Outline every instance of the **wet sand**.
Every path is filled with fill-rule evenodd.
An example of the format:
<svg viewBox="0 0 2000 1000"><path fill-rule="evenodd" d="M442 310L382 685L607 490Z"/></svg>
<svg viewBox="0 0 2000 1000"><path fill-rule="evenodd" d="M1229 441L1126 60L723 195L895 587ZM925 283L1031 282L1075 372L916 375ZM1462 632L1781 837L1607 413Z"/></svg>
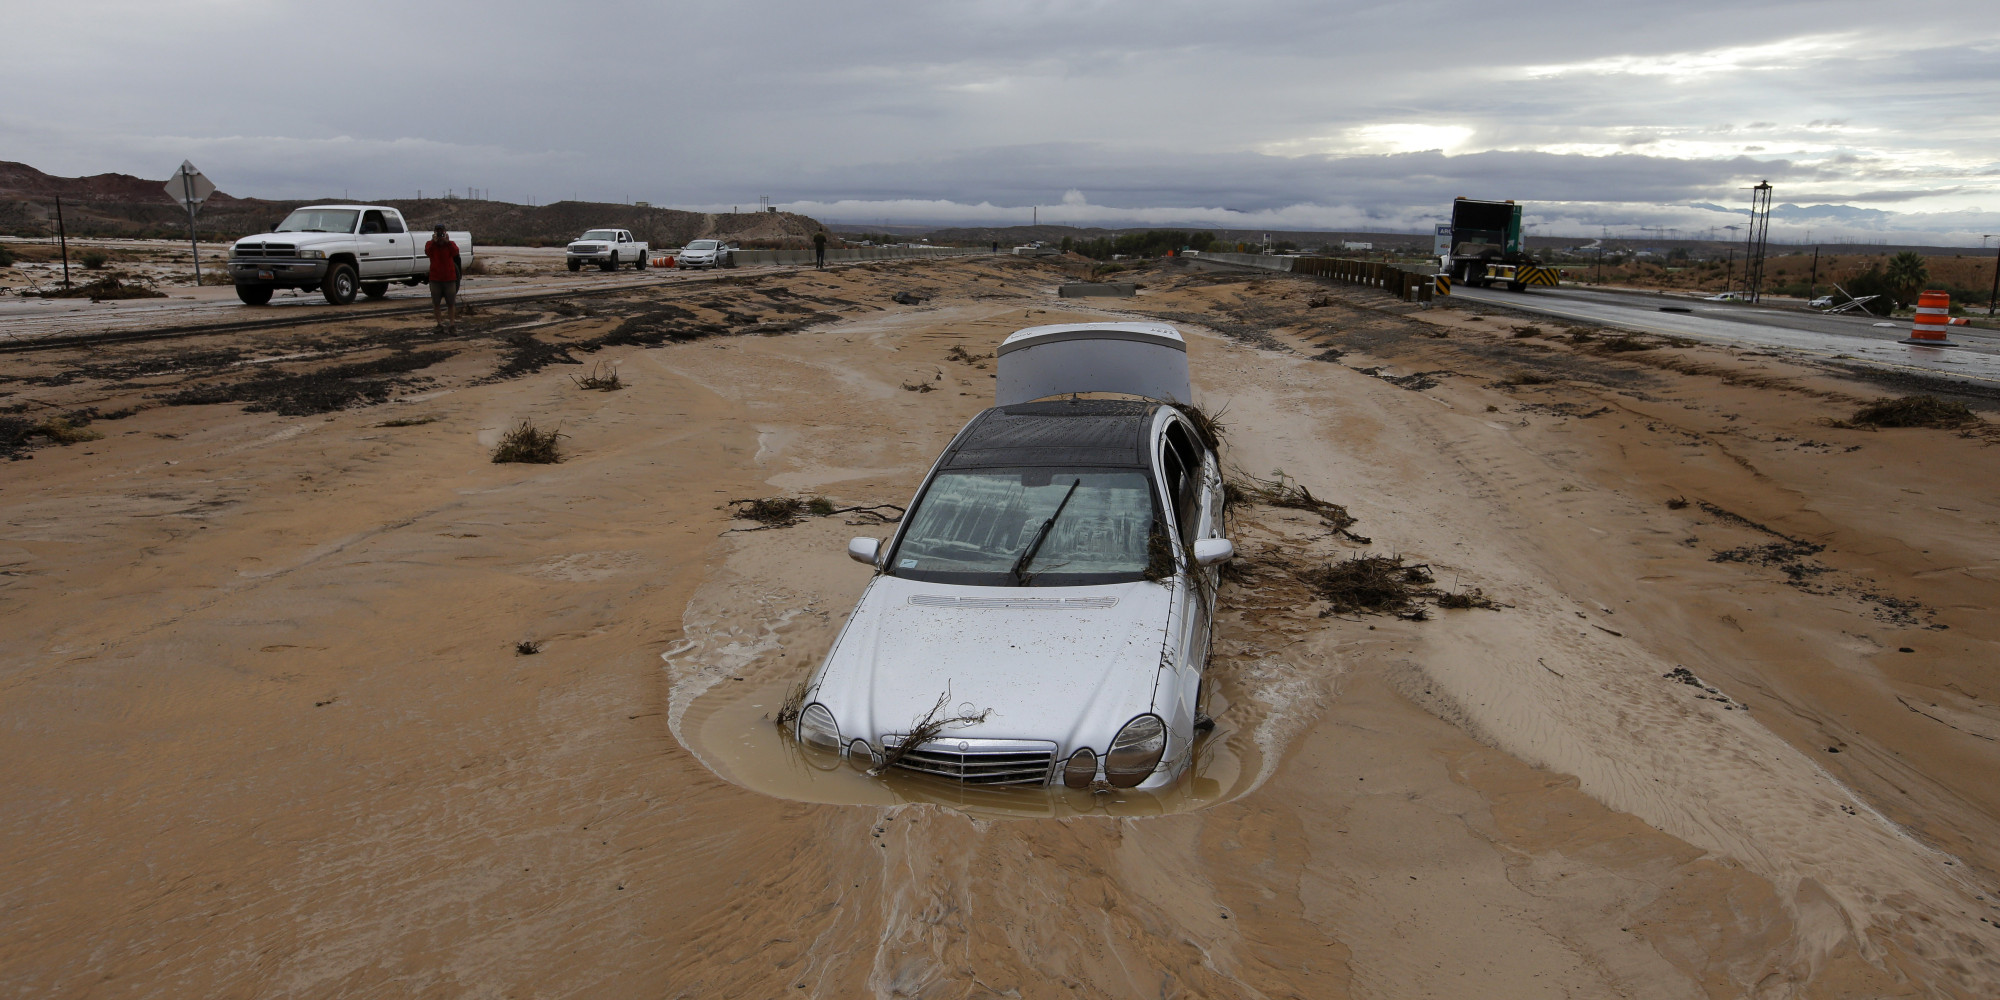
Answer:
<svg viewBox="0 0 2000 1000"><path fill-rule="evenodd" d="M1223 592L1215 662L1218 728L1195 775L1172 797L1103 801L1063 792L997 796L813 769L763 718L826 646L867 579L842 542L888 529L824 518L766 531L730 517L728 499L820 493L842 504L904 503L938 449L991 397L991 368L947 359L953 346L985 354L1015 327L1104 314L1055 299L1056 265L992 259L781 275L721 289L647 289L586 315L489 315L620 372L623 391L583 392L562 363L493 377L523 350L497 333L384 385L388 403L290 417L229 404L157 406L173 375L77 354L20 361L0 403L141 408L84 442L0 466L5 782L0 799L0 990L17 995L1834 997L1990 995L2000 976L2000 802L1994 570L2000 538L1990 438L1933 430L1860 431L1823 425L1879 391L1803 361L1699 346L1606 354L1456 309L1419 314L1368 291L1156 268L1117 310L1176 321L1189 336L1199 402L1224 414L1226 464L1260 477L1278 470L1355 513L1357 543L1300 511L1250 507L1232 515L1242 557ZM1505 608L1431 611L1429 621L1322 613L1295 570L1367 551L1427 562L1443 587L1479 588ZM400 320L360 331L241 334L257 356L401 357ZM713 336L652 346L593 344L626 317L669 306L758 336ZM567 460L556 466L492 465L499 432L523 417L562 427ZM753 295L817 317L795 329L712 299ZM933 296L911 309L885 301L903 288Z"/></svg>

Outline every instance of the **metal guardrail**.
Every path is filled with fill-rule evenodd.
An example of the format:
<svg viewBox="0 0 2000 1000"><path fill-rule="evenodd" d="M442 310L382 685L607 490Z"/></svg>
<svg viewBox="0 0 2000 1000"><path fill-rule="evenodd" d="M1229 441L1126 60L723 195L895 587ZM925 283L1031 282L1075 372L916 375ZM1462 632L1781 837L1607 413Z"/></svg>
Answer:
<svg viewBox="0 0 2000 1000"><path fill-rule="evenodd" d="M1320 277L1384 290L1411 301L1430 301L1434 293L1434 274L1429 270L1417 270L1383 262L1304 256L1204 252L1196 259Z"/></svg>

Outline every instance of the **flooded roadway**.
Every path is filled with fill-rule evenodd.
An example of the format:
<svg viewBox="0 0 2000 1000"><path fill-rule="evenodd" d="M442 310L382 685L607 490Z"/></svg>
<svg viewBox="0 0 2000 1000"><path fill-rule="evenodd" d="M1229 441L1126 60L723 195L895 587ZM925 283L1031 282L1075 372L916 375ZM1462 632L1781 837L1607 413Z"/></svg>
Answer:
<svg viewBox="0 0 2000 1000"><path fill-rule="evenodd" d="M1498 305L1559 318L1648 333L1689 338L1706 342L1779 349L1868 366L1910 369L1986 383L2000 383L2000 332L1962 327L1950 328L1950 347L1921 347L1897 343L1909 335L1910 321L1829 315L1653 295L1565 288L1518 291L1456 287L1452 297L1461 301Z"/></svg>
<svg viewBox="0 0 2000 1000"><path fill-rule="evenodd" d="M0 298L0 344L101 334L113 335L145 330L220 327L241 323L264 323L296 317L301 322L329 321L428 311L429 288L394 284L381 300L358 299L346 307L329 306L319 291L281 291L264 307L247 307L238 300L233 286L169 287L167 297L92 302L85 299ZM480 260L504 270L500 273L470 276L464 291L466 303L480 305L568 292L584 294L691 281L713 281L741 271L658 269L604 273L594 268L575 273L563 269L564 248L481 247ZM797 270L797 266L759 267L760 272Z"/></svg>

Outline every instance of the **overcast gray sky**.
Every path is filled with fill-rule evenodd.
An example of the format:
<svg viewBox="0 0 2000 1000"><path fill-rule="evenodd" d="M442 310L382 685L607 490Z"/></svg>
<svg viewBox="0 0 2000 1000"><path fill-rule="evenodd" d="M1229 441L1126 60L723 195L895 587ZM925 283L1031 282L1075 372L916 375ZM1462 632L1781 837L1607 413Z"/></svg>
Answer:
<svg viewBox="0 0 2000 1000"><path fill-rule="evenodd" d="M0 3L6 55L0 66L0 155L65 175L118 171L160 178L189 158L232 195L393 197L476 186L503 200L636 200L697 209L774 202L833 222L997 223L1042 222L1308 229L1426 227L1456 195L1523 200L1540 233L1596 235L1602 226L1675 225L1687 236L1740 220L1749 186L1768 177L1780 203L1774 236L1970 242L2000 229L2000 17L1991 1L1564 3L882 3L301 3Z"/></svg>

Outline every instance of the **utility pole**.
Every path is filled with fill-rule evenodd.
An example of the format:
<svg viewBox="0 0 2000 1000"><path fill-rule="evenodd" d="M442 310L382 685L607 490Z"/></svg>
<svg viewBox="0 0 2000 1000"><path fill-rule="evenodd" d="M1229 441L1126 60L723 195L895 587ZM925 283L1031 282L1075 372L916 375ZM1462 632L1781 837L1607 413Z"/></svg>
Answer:
<svg viewBox="0 0 2000 1000"><path fill-rule="evenodd" d="M1733 292L1733 235L1731 236L1732 243L1726 249L1727 254L1724 286L1723 292ZM1734 231L1743 228L1735 225L1725 225L1723 229Z"/></svg>
<svg viewBox="0 0 2000 1000"><path fill-rule="evenodd" d="M1750 303L1760 302L1771 205L1772 187L1766 179L1752 189L1751 221L1749 233L1746 237L1746 278Z"/></svg>
<svg viewBox="0 0 2000 1000"><path fill-rule="evenodd" d="M1816 297L1816 285L1817 267L1819 256L1819 247L1815 245L1811 275L1809 279L1809 286L1808 301Z"/></svg>
<svg viewBox="0 0 2000 1000"><path fill-rule="evenodd" d="M1989 318L1995 317L1996 303L2000 303L2000 244L1996 244L1995 269L1995 276L1992 293L1989 299ZM1993 234L1982 235L1982 241L1988 238Z"/></svg>
<svg viewBox="0 0 2000 1000"><path fill-rule="evenodd" d="M56 198L59 234L63 265L63 279L64 289L71 288L66 240L66 229L64 225L60 198L59 194Z"/></svg>

